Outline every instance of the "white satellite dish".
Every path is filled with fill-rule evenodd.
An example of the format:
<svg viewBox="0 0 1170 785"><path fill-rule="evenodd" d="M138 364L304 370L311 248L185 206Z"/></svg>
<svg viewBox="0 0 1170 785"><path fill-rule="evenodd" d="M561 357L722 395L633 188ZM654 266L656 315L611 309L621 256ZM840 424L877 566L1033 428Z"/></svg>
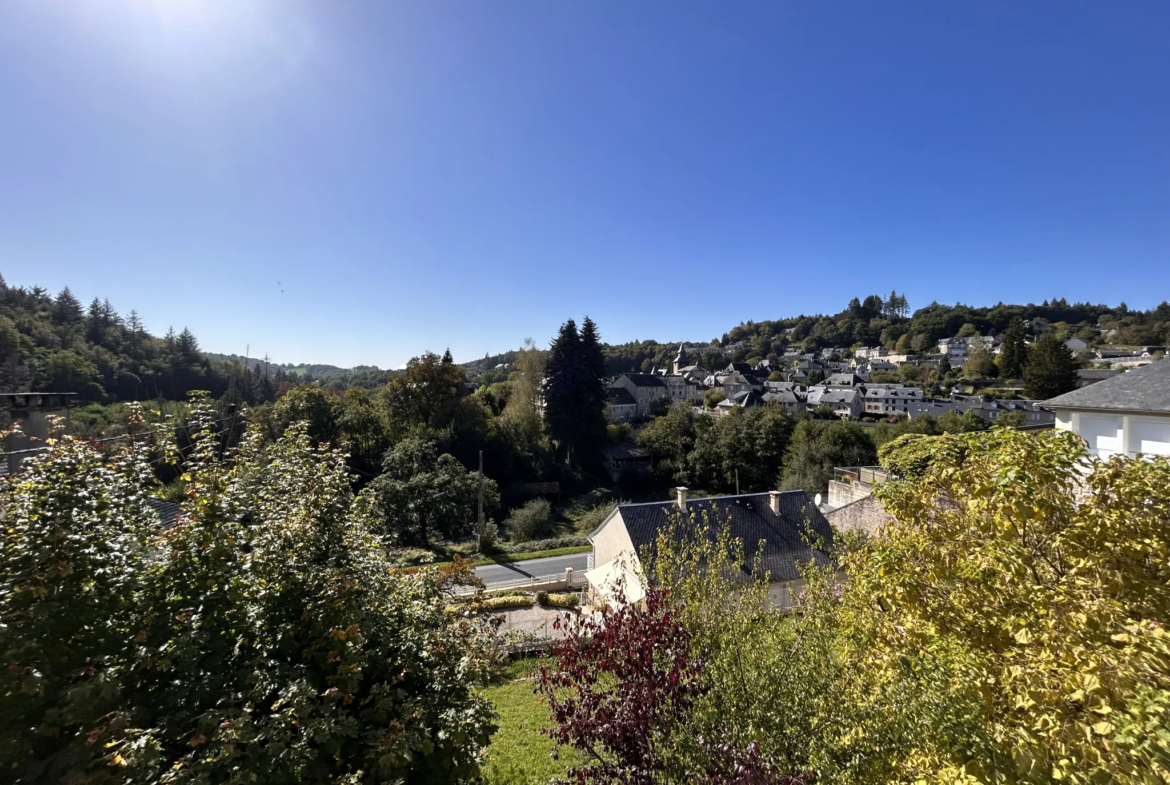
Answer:
<svg viewBox="0 0 1170 785"><path fill-rule="evenodd" d="M819 508L822 502L822 495L819 493L817 493L814 498L815 505Z"/></svg>

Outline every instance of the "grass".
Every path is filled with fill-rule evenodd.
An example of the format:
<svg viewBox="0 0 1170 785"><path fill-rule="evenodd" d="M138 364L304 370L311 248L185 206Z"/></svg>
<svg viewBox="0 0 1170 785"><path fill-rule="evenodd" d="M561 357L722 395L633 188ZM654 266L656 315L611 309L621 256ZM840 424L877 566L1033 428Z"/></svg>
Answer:
<svg viewBox="0 0 1170 785"><path fill-rule="evenodd" d="M541 729L549 726L548 708L542 697L534 693L534 683L524 677L542 664L549 664L550 660L527 659L511 664L507 683L486 688L483 693L494 705L499 715L499 728L489 744L482 769L486 785L543 785L551 778L562 776L574 758L570 751L562 751L560 761L549 757L555 745L548 737L540 733Z"/></svg>

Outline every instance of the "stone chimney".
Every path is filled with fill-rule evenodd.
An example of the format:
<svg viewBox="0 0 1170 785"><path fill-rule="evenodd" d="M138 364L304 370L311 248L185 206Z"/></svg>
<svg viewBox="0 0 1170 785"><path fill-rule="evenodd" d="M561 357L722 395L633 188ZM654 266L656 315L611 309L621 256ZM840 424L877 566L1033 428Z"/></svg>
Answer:
<svg viewBox="0 0 1170 785"><path fill-rule="evenodd" d="M676 502L679 509L686 512L688 488L680 486L676 488Z"/></svg>
<svg viewBox="0 0 1170 785"><path fill-rule="evenodd" d="M777 490L769 491L769 506L774 514L779 515L780 513L780 499L781 493Z"/></svg>

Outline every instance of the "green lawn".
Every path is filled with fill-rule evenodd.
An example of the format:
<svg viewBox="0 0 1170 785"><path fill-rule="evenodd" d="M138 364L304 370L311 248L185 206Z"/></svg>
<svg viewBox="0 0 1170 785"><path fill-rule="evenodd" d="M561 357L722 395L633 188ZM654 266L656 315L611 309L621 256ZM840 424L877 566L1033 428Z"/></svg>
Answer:
<svg viewBox="0 0 1170 785"><path fill-rule="evenodd" d="M486 688L483 693L494 704L499 716L499 729L493 737L486 753L483 769L484 779L487 785L544 785L549 779L563 775L572 756L566 753L561 755L561 761L550 758L554 745L550 739L540 733L540 729L548 725L548 708L542 697L534 693L534 683L523 676L539 667L541 660L528 659L513 663L507 683Z"/></svg>

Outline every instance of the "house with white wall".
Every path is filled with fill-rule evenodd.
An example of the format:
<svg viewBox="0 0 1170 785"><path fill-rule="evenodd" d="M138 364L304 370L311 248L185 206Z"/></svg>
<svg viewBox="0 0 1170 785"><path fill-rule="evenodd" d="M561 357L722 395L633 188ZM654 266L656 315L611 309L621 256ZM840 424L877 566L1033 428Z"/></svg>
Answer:
<svg viewBox="0 0 1170 785"><path fill-rule="evenodd" d="M811 563L822 568L834 565L829 553L835 531L805 491L775 491L689 500L686 488L677 488L675 500L617 506L588 538L593 547L587 577L593 596L613 601L615 587L620 580L627 601L638 602L644 595L641 573L646 556L653 550L661 533L685 535L705 526L707 535L714 538L726 523L731 537L743 542L745 562L740 567L742 581L766 578L772 603L780 609L791 607L804 582L799 571L802 564ZM762 574L752 573L758 567Z"/></svg>
<svg viewBox="0 0 1170 785"><path fill-rule="evenodd" d="M1050 399L1043 405L1055 411L1055 427L1059 430L1070 430L1084 439L1091 454L1102 459L1119 454L1132 457L1139 454L1170 456L1170 363L1164 360L1130 370L1122 374Z"/></svg>

